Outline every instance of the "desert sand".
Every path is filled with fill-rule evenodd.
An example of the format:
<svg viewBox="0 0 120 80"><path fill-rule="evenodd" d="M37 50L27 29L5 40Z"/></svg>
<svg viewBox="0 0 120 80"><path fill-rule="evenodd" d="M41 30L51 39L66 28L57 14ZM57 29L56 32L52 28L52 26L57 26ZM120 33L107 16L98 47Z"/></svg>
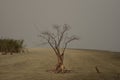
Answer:
<svg viewBox="0 0 120 80"><path fill-rule="evenodd" d="M105 51L84 50L81 50L67 49L65 53L65 59L64 63L67 69L71 70L72 71L68 73L64 73L56 74L52 72L47 72L46 70L52 69L55 67L56 61L56 57L54 53L51 49L47 48L32 48L27 50L30 52L28 52L19 54L9 55L0 55L0 80L120 80L120 53L111 52ZM97 73L96 68L95 69L96 65L100 72L101 73Z"/></svg>

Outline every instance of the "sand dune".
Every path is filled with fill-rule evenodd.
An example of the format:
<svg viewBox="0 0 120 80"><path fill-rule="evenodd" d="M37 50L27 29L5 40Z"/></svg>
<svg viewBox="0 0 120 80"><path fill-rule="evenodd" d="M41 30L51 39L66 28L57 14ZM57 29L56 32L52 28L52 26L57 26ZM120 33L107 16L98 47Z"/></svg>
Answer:
<svg viewBox="0 0 120 80"><path fill-rule="evenodd" d="M46 70L53 68L56 63L56 57L54 53L51 49L47 48L48 49L42 48L31 48L30 50L29 48L29 53L16 54L12 55L0 55L0 80L101 80L105 79L106 80L116 80L113 78L116 78L120 73L120 54L112 52L102 51L81 50L76 50L68 49L65 54L65 64L66 68L72 70L70 73L61 74L57 74L49 72L46 72ZM102 73L98 74L97 73L95 67L97 66L99 70Z"/></svg>

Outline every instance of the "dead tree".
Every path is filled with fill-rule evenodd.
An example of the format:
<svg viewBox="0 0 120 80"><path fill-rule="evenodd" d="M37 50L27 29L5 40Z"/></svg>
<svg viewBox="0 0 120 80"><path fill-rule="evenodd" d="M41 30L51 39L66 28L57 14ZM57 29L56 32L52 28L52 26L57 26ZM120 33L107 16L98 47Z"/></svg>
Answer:
<svg viewBox="0 0 120 80"><path fill-rule="evenodd" d="M52 33L53 32L48 32L48 31L40 33L41 34L37 36L41 37L45 41L47 41L42 43L48 43L50 46L54 51L56 55L57 59L57 65L55 67L54 71L57 73L64 72L65 71L65 67L63 61L64 63L64 57L65 51L69 43L75 40L76 40L80 39L74 35L70 37L69 38L67 34L70 28L70 26L66 24L62 25L64 26L54 25L53 28L56 32Z"/></svg>

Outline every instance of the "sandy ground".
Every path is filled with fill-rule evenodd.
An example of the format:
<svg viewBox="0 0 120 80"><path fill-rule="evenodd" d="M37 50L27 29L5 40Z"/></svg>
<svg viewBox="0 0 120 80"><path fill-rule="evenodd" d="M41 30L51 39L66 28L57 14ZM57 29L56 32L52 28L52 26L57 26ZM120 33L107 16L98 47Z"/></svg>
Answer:
<svg viewBox="0 0 120 80"><path fill-rule="evenodd" d="M10 55L0 55L0 80L120 80L119 76L120 74L120 53L116 53L103 51L98 51L80 50L74 50L70 49L66 51L65 56L65 60L64 65L65 63L66 68L72 70L70 73L60 74L56 74L51 72L47 72L46 70L51 69L53 69L56 63L56 57L53 51L50 49L35 48L33 49L29 49L29 52L27 53L18 54ZM96 65L101 73L99 74L98 75L95 69L95 67Z"/></svg>

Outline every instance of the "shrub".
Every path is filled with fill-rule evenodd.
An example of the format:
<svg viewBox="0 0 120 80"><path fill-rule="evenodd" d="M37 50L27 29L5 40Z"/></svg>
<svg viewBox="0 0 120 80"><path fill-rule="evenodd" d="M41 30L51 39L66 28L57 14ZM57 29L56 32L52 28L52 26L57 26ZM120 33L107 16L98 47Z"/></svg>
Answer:
<svg viewBox="0 0 120 80"><path fill-rule="evenodd" d="M24 40L20 40L10 39L0 39L0 51L3 55L4 54L10 53L12 55L14 53L20 53L22 51L23 47Z"/></svg>

